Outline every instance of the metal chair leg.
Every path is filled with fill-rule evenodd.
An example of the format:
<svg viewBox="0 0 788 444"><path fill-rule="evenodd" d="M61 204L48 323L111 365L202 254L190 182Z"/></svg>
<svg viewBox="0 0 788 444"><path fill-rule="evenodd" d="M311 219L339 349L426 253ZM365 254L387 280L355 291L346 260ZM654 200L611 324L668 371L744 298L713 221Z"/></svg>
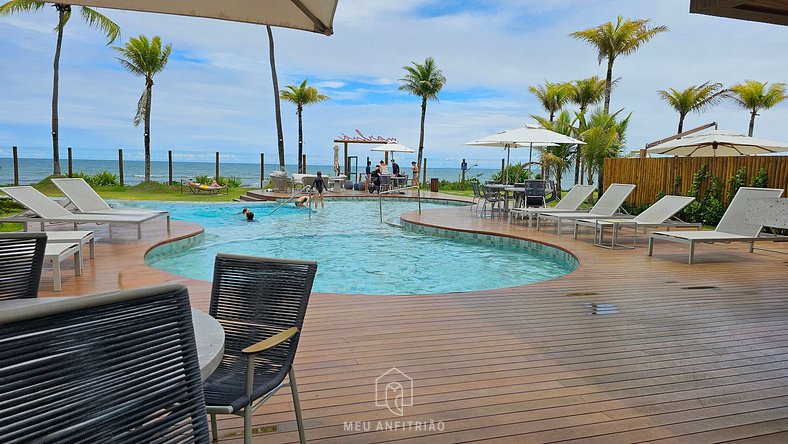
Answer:
<svg viewBox="0 0 788 444"><path fill-rule="evenodd" d="M210 414L211 428L212 440L214 441L218 441L218 428L215 414Z"/></svg>
<svg viewBox="0 0 788 444"><path fill-rule="evenodd" d="M251 405L247 405L244 409L244 444L251 444L252 434L252 418L253 410Z"/></svg>
<svg viewBox="0 0 788 444"><path fill-rule="evenodd" d="M294 407L297 423L299 435L300 444L304 444L308 441L306 441L304 426L296 380L294 367L291 366L289 373L289 377Z"/></svg>

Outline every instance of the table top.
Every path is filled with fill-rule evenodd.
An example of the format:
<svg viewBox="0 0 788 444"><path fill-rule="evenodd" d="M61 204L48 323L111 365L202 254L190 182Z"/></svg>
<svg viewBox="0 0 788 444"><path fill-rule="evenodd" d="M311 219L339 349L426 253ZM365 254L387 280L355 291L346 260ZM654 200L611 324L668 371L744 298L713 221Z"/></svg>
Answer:
<svg viewBox="0 0 788 444"><path fill-rule="evenodd" d="M218 321L202 311L196 309L192 309L192 320L194 327L197 350L200 369L201 377L204 380L213 373L221 362L224 352L224 331ZM35 298L17 299L0 301L0 309L9 309L43 303L61 301L69 297L48 297L46 298Z"/></svg>

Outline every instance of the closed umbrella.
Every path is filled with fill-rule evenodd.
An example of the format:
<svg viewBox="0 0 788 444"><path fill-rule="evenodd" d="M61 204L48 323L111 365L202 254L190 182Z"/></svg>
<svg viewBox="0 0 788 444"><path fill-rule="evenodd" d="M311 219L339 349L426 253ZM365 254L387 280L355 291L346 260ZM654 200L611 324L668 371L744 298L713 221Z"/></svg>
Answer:
<svg viewBox="0 0 788 444"><path fill-rule="evenodd" d="M341 171L340 167L339 156L339 148L336 144L333 148L334 152L334 162L333 166L335 173L336 176L339 176Z"/></svg>
<svg viewBox="0 0 788 444"><path fill-rule="evenodd" d="M788 152L788 143L750 137L730 131L720 130L713 130L705 133L689 135L679 139L666 142L647 149L647 154L664 154L677 156L700 157L735 156L765 154L783 152Z"/></svg>

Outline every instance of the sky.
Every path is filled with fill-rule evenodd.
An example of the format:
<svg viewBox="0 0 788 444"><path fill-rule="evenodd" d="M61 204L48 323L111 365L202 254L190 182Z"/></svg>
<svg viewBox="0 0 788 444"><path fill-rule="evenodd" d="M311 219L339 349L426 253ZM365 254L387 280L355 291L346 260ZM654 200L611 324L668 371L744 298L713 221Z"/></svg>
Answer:
<svg viewBox="0 0 788 444"><path fill-rule="evenodd" d="M548 81L559 82L606 74L593 48L568 34L622 17L647 19L670 28L633 54L616 60L613 75L621 78L611 98L611 109L632 113L626 144L631 151L676 132L678 115L658 98L657 89L683 88L709 81L730 85L752 79L764 82L788 82L788 27L692 14L688 12L690 0L500 0L478 1L440 0L339 0L332 37L274 27L279 88L306 81L332 100L304 107L304 149L310 164L332 163L334 139L344 133L392 137L416 150L419 142L420 98L398 90L405 66L432 56L448 81L436 100L427 104L424 155L433 167L458 167L461 157L480 167L499 167L502 149L464 146L465 142L533 122L531 115L546 115L527 88ZM277 152L273 98L266 27L215 20L111 10L100 10L122 27L118 46L137 35L158 36L174 47L168 66L154 78L151 134L153 159L166 159L166 150L173 150L176 160L211 160L217 150L226 162L258 162L261 151L270 163L276 162ZM71 146L77 158L112 158L121 147L127 159L142 158L143 128L132 123L145 80L124 71L103 35L74 15L65 30L60 68L60 149ZM10 145L20 146L20 157L51 156L51 98L56 12L49 6L41 11L0 18L0 51L4 62L0 72L0 157L10 157ZM688 115L685 130L717 120L721 128L746 134L750 113L728 101L701 114ZM775 140L788 141L788 100L756 117L754 136ZM298 142L295 106L282 102L287 164L295 164ZM370 156L369 145L350 145L350 155Z"/></svg>

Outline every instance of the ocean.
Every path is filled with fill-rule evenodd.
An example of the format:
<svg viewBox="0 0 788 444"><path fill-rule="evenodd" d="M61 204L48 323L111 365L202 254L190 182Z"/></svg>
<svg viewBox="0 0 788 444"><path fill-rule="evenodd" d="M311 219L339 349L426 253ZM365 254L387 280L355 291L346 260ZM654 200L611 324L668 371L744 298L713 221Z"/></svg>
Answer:
<svg viewBox="0 0 788 444"><path fill-rule="evenodd" d="M52 160L43 158L19 158L19 183L23 185L35 183L52 174ZM260 163L240 163L220 162L220 176L239 176L245 186L260 187ZM215 163L208 162L173 161L173 180L190 179L202 175L213 176L215 172ZM116 160L99 160L73 159L73 172L81 172L89 174L105 171L118 174L118 164ZM137 160L124 160L124 180L126 185L134 185L140 183L144 176L144 162ZM428 164L427 177L456 182L460 180L461 173L460 168L431 168ZM155 161L151 162L151 179L155 181L166 182L168 178L168 161ZM9 158L0 158L0 184L13 184L13 160ZM488 179L499 170L473 167L466 174L466 179L477 177L483 181ZM307 165L310 173L321 171L325 174L333 175L331 165ZM266 182L271 172L278 170L278 164L265 164ZM61 173L65 175L68 171L67 160L61 159ZM287 174L293 174L297 169L297 165L286 165ZM400 166L406 173L410 173L410 164ZM360 164L357 172L364 174L364 167ZM351 169L351 177L356 172Z"/></svg>

